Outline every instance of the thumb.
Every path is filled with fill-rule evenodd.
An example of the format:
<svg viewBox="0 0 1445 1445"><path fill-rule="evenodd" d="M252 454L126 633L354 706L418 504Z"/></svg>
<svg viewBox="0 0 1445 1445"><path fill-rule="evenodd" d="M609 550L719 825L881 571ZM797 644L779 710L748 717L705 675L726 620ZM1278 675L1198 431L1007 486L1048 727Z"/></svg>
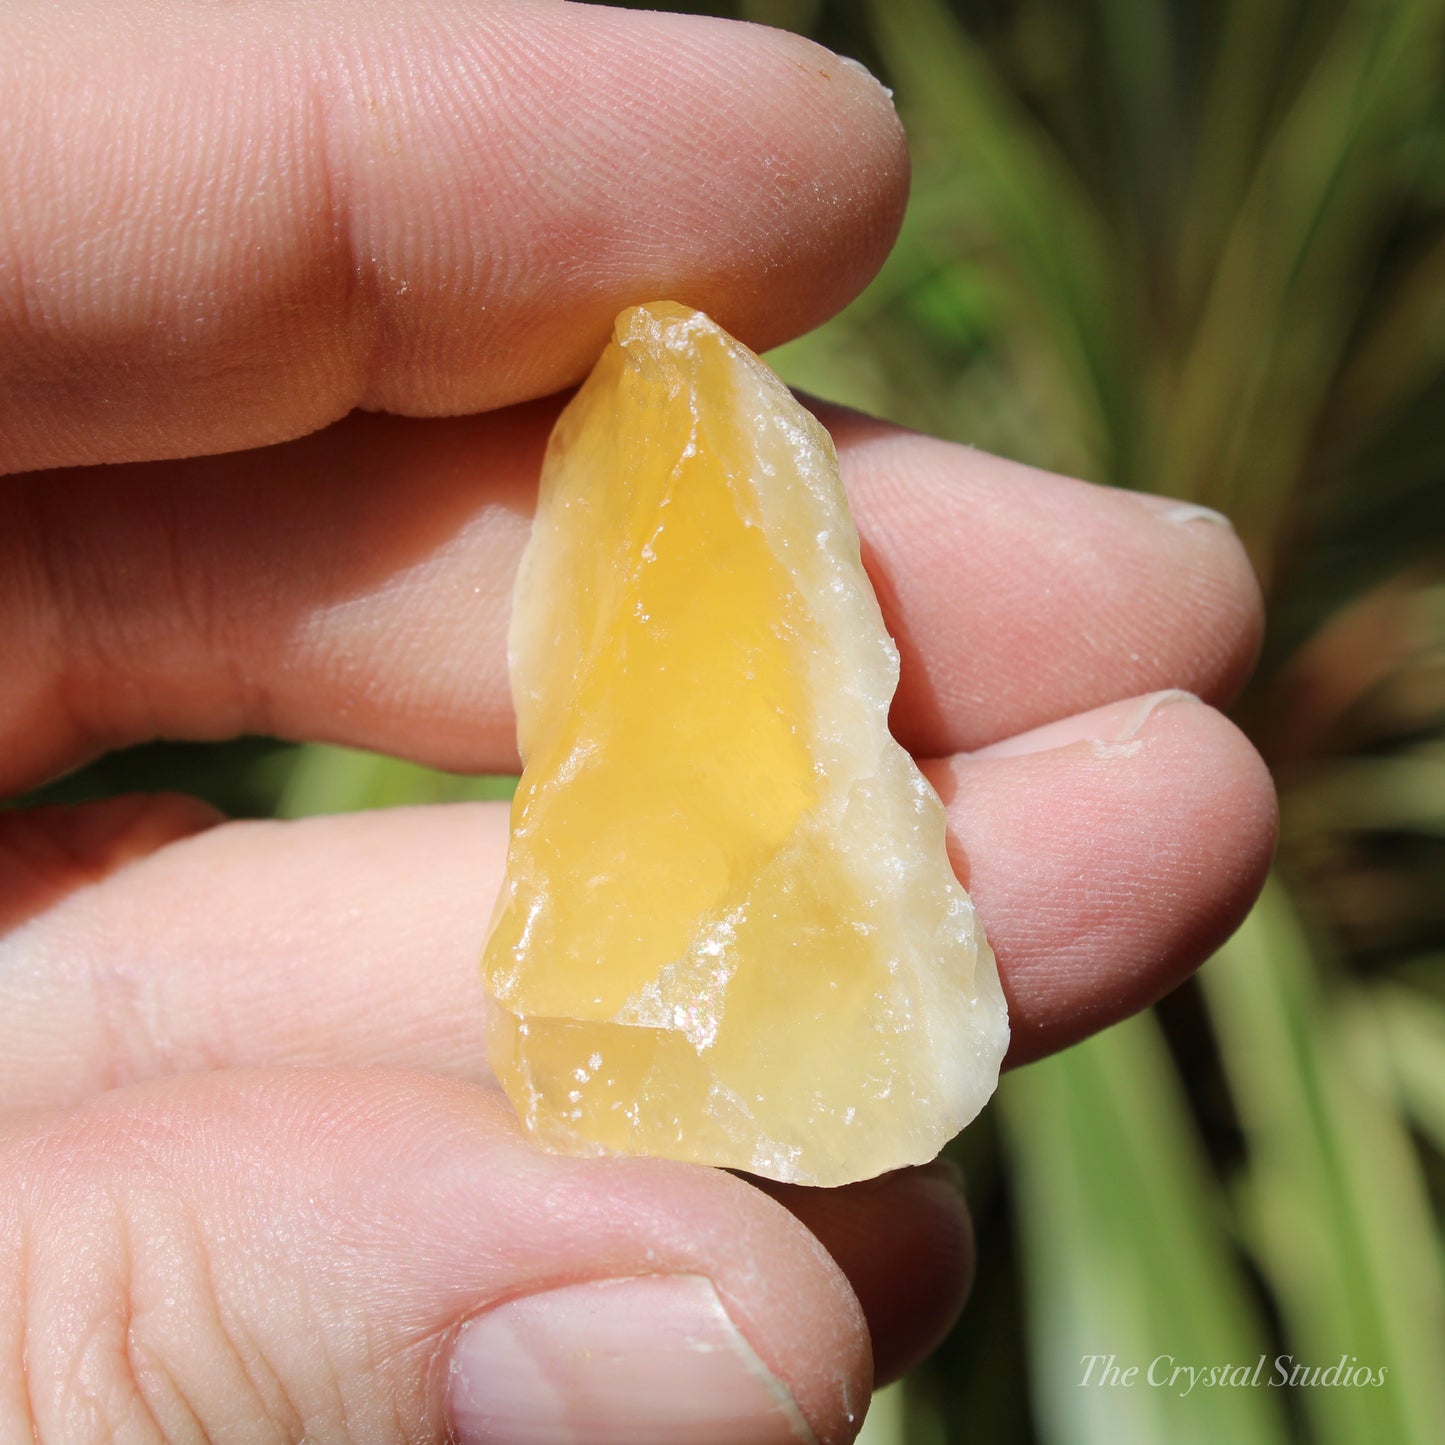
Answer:
<svg viewBox="0 0 1445 1445"><path fill-rule="evenodd" d="M11 1117L0 1135L0 1361L0 1438L54 1443L231 1440L535 1442L764 1442L852 1440L867 1399L870 1365L866 1330L852 1291L820 1243L784 1208L736 1177L656 1160L562 1160L529 1147L497 1096L433 1078L390 1071L225 1071L116 1090L71 1113Z"/></svg>

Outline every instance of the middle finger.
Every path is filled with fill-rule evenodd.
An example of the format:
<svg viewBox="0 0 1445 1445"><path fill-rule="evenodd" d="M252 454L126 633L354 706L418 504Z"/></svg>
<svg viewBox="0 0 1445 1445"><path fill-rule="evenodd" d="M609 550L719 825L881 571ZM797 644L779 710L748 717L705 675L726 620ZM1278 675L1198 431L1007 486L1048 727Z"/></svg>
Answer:
<svg viewBox="0 0 1445 1445"><path fill-rule="evenodd" d="M26 787L102 749L156 736L210 738L254 731L368 747L467 772L515 768L514 726L506 677L506 626L513 575L528 532L542 450L559 402L555 399L474 418L422 422L358 414L314 437L259 451L187 461L13 476L0 496L0 637L7 639L7 684L0 698L0 795ZM1228 529L1138 496L1079 483L829 408L819 410L834 433L867 564L903 659L892 723L901 741L921 757L967 750L1117 698L1174 686L1219 703L1230 698L1251 665L1260 627L1259 596L1243 552Z"/></svg>

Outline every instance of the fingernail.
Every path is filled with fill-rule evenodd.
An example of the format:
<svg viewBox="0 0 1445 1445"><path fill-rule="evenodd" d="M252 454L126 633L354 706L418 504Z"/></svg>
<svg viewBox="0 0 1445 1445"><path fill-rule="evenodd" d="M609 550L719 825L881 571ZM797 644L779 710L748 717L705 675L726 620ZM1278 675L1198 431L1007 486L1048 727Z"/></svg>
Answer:
<svg viewBox="0 0 1445 1445"><path fill-rule="evenodd" d="M1130 755L1141 747L1140 735L1149 721L1160 709L1181 701L1199 701L1194 694L1178 689L1167 689L1103 707L1088 713L1055 722L976 750L972 757L1001 757L1020 756L1049 751L1085 742L1090 743L1099 757Z"/></svg>
<svg viewBox="0 0 1445 1445"><path fill-rule="evenodd" d="M1184 524L1192 522L1202 522L1223 527L1229 530L1234 531L1232 520L1225 513L1197 504L1181 503L1165 509L1161 514L1163 520L1177 524Z"/></svg>
<svg viewBox="0 0 1445 1445"><path fill-rule="evenodd" d="M817 1441L785 1386L772 1374L734 1326L710 1281L701 1276L671 1275L587 1282L509 1301L468 1322L458 1336L451 1363L450 1406L452 1428L460 1445L697 1445L795 1445Z"/></svg>
<svg viewBox="0 0 1445 1445"><path fill-rule="evenodd" d="M891 100L894 94L893 90L882 82L865 64L853 57L835 52L837 59L842 63L868 79L880 88Z"/></svg>
<svg viewBox="0 0 1445 1445"><path fill-rule="evenodd" d="M1235 531L1232 520L1224 513L1200 504L1179 501L1173 498L1140 492L1132 494L1136 500L1156 515L1159 520L1179 525L1198 522Z"/></svg>

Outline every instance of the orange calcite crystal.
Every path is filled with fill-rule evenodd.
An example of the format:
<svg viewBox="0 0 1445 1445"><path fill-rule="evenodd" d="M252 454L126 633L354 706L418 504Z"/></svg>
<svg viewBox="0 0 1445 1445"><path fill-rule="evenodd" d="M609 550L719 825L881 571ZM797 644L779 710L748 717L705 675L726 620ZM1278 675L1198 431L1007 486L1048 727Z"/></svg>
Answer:
<svg viewBox="0 0 1445 1445"><path fill-rule="evenodd" d="M544 467L536 523L518 578L510 640L512 679L525 770L514 800L506 881L485 955L491 1064L531 1135L548 1149L575 1154L648 1154L738 1168L779 1180L834 1185L928 1159L977 1112L994 1088L1009 1031L993 957L946 856L943 807L886 725L899 664L864 571L829 437L758 358L701 314L669 302L624 311L609 347L556 426Z"/></svg>

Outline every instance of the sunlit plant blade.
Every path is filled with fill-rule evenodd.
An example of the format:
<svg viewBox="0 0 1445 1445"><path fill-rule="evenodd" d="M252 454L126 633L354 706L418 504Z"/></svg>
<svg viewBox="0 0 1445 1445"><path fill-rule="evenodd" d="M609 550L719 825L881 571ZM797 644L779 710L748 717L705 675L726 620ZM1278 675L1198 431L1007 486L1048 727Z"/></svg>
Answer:
<svg viewBox="0 0 1445 1445"><path fill-rule="evenodd" d="M1043 1435L1050 1445L1113 1445L1122 1440L1184 1442L1277 1442L1285 1438L1279 1399L1265 1388L1197 1388L1181 1398L1185 1385L1151 1386L1147 1376L1180 1365L1256 1367L1269 1346L1242 1279L1224 1222L1226 1216L1156 1023L1147 1013L1079 1046L1009 1077L999 1093L1021 1229L1033 1355L1033 1390ZM1131 1385L1083 1385L1089 1357L1103 1354L1140 1371Z"/></svg>
<svg viewBox="0 0 1445 1445"><path fill-rule="evenodd" d="M1010 293L1010 328L1027 338L1029 363L1060 372L1051 425L1059 430L1076 427L1086 451L1085 469L1100 476L1129 480L1130 460L1120 452L1132 430L1124 423L1133 403L1124 388L1120 354L1121 334L1130 313L1130 298L1110 254L1110 239L1097 206L1048 137L998 81L980 52L939 0L873 0L874 30L899 86L905 113L920 132L920 145L938 149L942 166L956 172L956 186L971 191L989 232L987 266Z"/></svg>
<svg viewBox="0 0 1445 1445"><path fill-rule="evenodd" d="M1345 1355L1372 1369L1387 1368L1386 1386L1300 1391L1315 1439L1328 1444L1433 1445L1445 1418L1445 1388L1438 1366L1445 1353L1445 1294L1439 1250L1415 1152L1394 1106L1386 1044L1378 1017L1363 996L1332 997L1321 984L1322 968L1281 887L1272 885L1243 927L1203 972L1202 979L1246 1140L1249 1162L1236 1190L1246 1235L1281 1310L1290 1350L1299 1363L1329 1365Z"/></svg>
<svg viewBox="0 0 1445 1445"><path fill-rule="evenodd" d="M1207 501L1236 515L1247 534L1260 541L1275 535L1292 488L1302 480L1305 454L1362 305L1382 214L1396 183L1388 162L1393 151L1431 103L1433 56L1444 16L1435 0L1401 0L1399 4L1348 4L1289 109L1269 138L1248 191L1221 245L1198 328L1182 355L1152 463L1162 490Z"/></svg>
<svg viewBox="0 0 1445 1445"><path fill-rule="evenodd" d="M288 759L288 769L276 816L288 818L417 804L506 799L514 792L515 778L500 776L465 776L441 772L407 761L361 750L310 743L299 748Z"/></svg>
<svg viewBox="0 0 1445 1445"><path fill-rule="evenodd" d="M1429 1141L1438 1154L1445 1158L1445 1000L1417 990L1385 985L1378 988L1373 998L1395 1094L1411 1123ZM1437 963L1432 971L1437 975L1445 975Z"/></svg>

